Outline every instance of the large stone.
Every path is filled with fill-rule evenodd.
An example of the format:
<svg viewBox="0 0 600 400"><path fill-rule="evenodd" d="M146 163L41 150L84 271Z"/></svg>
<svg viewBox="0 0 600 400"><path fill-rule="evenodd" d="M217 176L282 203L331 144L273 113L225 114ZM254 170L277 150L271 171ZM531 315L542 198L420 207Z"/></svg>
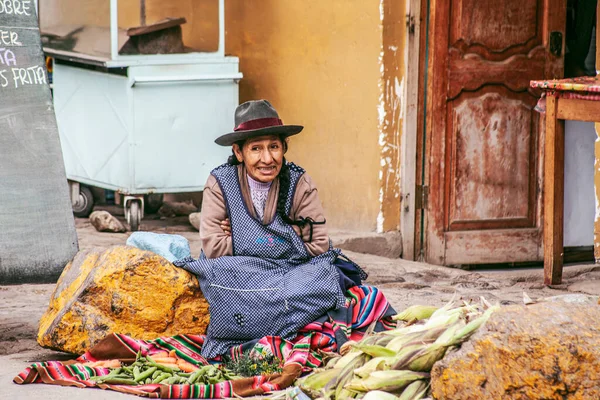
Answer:
<svg viewBox="0 0 600 400"><path fill-rule="evenodd" d="M112 232L119 233L126 232L125 226L115 217L106 211L96 211L91 214L89 218L90 222L98 232Z"/></svg>
<svg viewBox="0 0 600 400"><path fill-rule="evenodd" d="M49 308L41 318L37 340L41 346L71 353L82 353L110 333L121 333L140 339L151 339L179 334L204 334L209 321L208 304L202 294L196 277L184 270L173 265L164 258L154 253L127 246L115 246L105 250L94 249L80 252L64 270L51 297Z"/></svg>
<svg viewBox="0 0 600 400"><path fill-rule="evenodd" d="M400 232L396 231L383 233L367 232L358 232L330 229L329 234L334 246L341 249L359 253L370 254L388 258L399 258L402 253L402 237Z"/></svg>
<svg viewBox="0 0 600 400"><path fill-rule="evenodd" d="M561 301L545 301L527 306L517 305L505 307L494 313L485 325L457 351L448 355L433 367L431 376L432 394L435 399L477 400L488 399L600 399L600 307L596 302L582 303L569 303Z"/></svg>

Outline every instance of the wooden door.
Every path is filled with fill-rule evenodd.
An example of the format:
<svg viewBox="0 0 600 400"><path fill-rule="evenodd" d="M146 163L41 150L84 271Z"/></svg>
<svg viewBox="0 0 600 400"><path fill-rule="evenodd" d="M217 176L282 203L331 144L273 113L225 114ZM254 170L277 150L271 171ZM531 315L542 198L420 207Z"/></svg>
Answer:
<svg viewBox="0 0 600 400"><path fill-rule="evenodd" d="M534 108L538 98L528 90L530 79L561 78L563 69L564 40L566 0L430 0L430 60L428 66L426 125L429 194L426 209L425 257L428 262L445 265L460 264L478 264L535 261L542 259L542 128L543 119Z"/></svg>

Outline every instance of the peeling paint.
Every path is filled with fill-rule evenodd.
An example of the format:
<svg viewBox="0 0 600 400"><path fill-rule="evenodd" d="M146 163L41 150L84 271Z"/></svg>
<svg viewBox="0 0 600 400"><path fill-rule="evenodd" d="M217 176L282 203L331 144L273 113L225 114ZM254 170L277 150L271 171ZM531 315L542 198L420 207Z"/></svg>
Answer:
<svg viewBox="0 0 600 400"><path fill-rule="evenodd" d="M379 212L377 219L377 230L381 232L399 229L401 201L400 188L400 144L404 118L406 114L404 98L405 94L405 60L398 57L398 50L402 54L406 54L406 26L400 22L405 14L406 1L390 0L380 0L381 31L382 35L381 49L378 59L381 76L379 81L378 121L379 134L378 141L380 148L380 168L379 179L380 183Z"/></svg>
<svg viewBox="0 0 600 400"><path fill-rule="evenodd" d="M384 221L385 221L382 208L378 214L377 219L377 233L383 233L384 231ZM383 202L383 188L380 188L379 197L379 201L381 205Z"/></svg>

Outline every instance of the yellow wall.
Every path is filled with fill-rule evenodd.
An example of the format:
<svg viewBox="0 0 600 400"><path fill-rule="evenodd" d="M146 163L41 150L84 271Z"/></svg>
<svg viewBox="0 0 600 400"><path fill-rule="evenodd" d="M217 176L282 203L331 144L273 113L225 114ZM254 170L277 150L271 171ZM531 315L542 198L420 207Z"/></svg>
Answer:
<svg viewBox="0 0 600 400"><path fill-rule="evenodd" d="M379 206L379 181L380 155L378 118L381 36L379 1L366 0L264 0L260 1L238 0L226 0L226 52L240 57L240 66L244 76L240 84L240 101L265 98L273 103L285 123L303 124L305 128L301 134L291 139L288 158L304 167L316 182L330 225L339 228L375 230Z"/></svg>
<svg viewBox="0 0 600 400"><path fill-rule="evenodd" d="M285 123L302 124L305 128L301 135L291 138L288 158L305 168L317 184L330 227L363 230L390 230L398 228L400 204L399 187L400 160L399 155L402 120L402 98L405 50L404 19L406 0L226 0L226 53L240 58L240 68L244 75L240 83L240 102L266 97L276 107ZM184 43L190 47L214 51L218 45L217 0L146 0L148 23L170 16L185 16L189 21L184 27ZM81 23L69 9L87 17L85 23L103 25L108 16L108 0L42 0L42 25L60 21ZM124 27L139 25L139 0L119 0L119 26Z"/></svg>

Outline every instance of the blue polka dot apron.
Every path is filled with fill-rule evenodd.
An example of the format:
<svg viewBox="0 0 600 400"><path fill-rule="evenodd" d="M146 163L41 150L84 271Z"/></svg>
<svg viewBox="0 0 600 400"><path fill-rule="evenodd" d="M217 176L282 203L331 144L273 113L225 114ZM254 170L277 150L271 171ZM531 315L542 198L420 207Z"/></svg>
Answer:
<svg viewBox="0 0 600 400"><path fill-rule="evenodd" d="M210 172L216 177L224 196L232 230L233 255L208 260L202 253L199 260L187 264L183 267L197 275L204 295L210 306L210 323L202 353L204 357L211 358L224 353L233 346L269 335L280 336L286 339L294 339L298 330L331 310L343 307L345 299L340 283L340 275L333 263L340 251L333 249L316 257L310 257L302 240L278 213L271 223L266 225L252 216L245 203L240 188L237 166L223 165ZM289 162L290 184L285 210L289 215L297 183L305 170Z"/></svg>

